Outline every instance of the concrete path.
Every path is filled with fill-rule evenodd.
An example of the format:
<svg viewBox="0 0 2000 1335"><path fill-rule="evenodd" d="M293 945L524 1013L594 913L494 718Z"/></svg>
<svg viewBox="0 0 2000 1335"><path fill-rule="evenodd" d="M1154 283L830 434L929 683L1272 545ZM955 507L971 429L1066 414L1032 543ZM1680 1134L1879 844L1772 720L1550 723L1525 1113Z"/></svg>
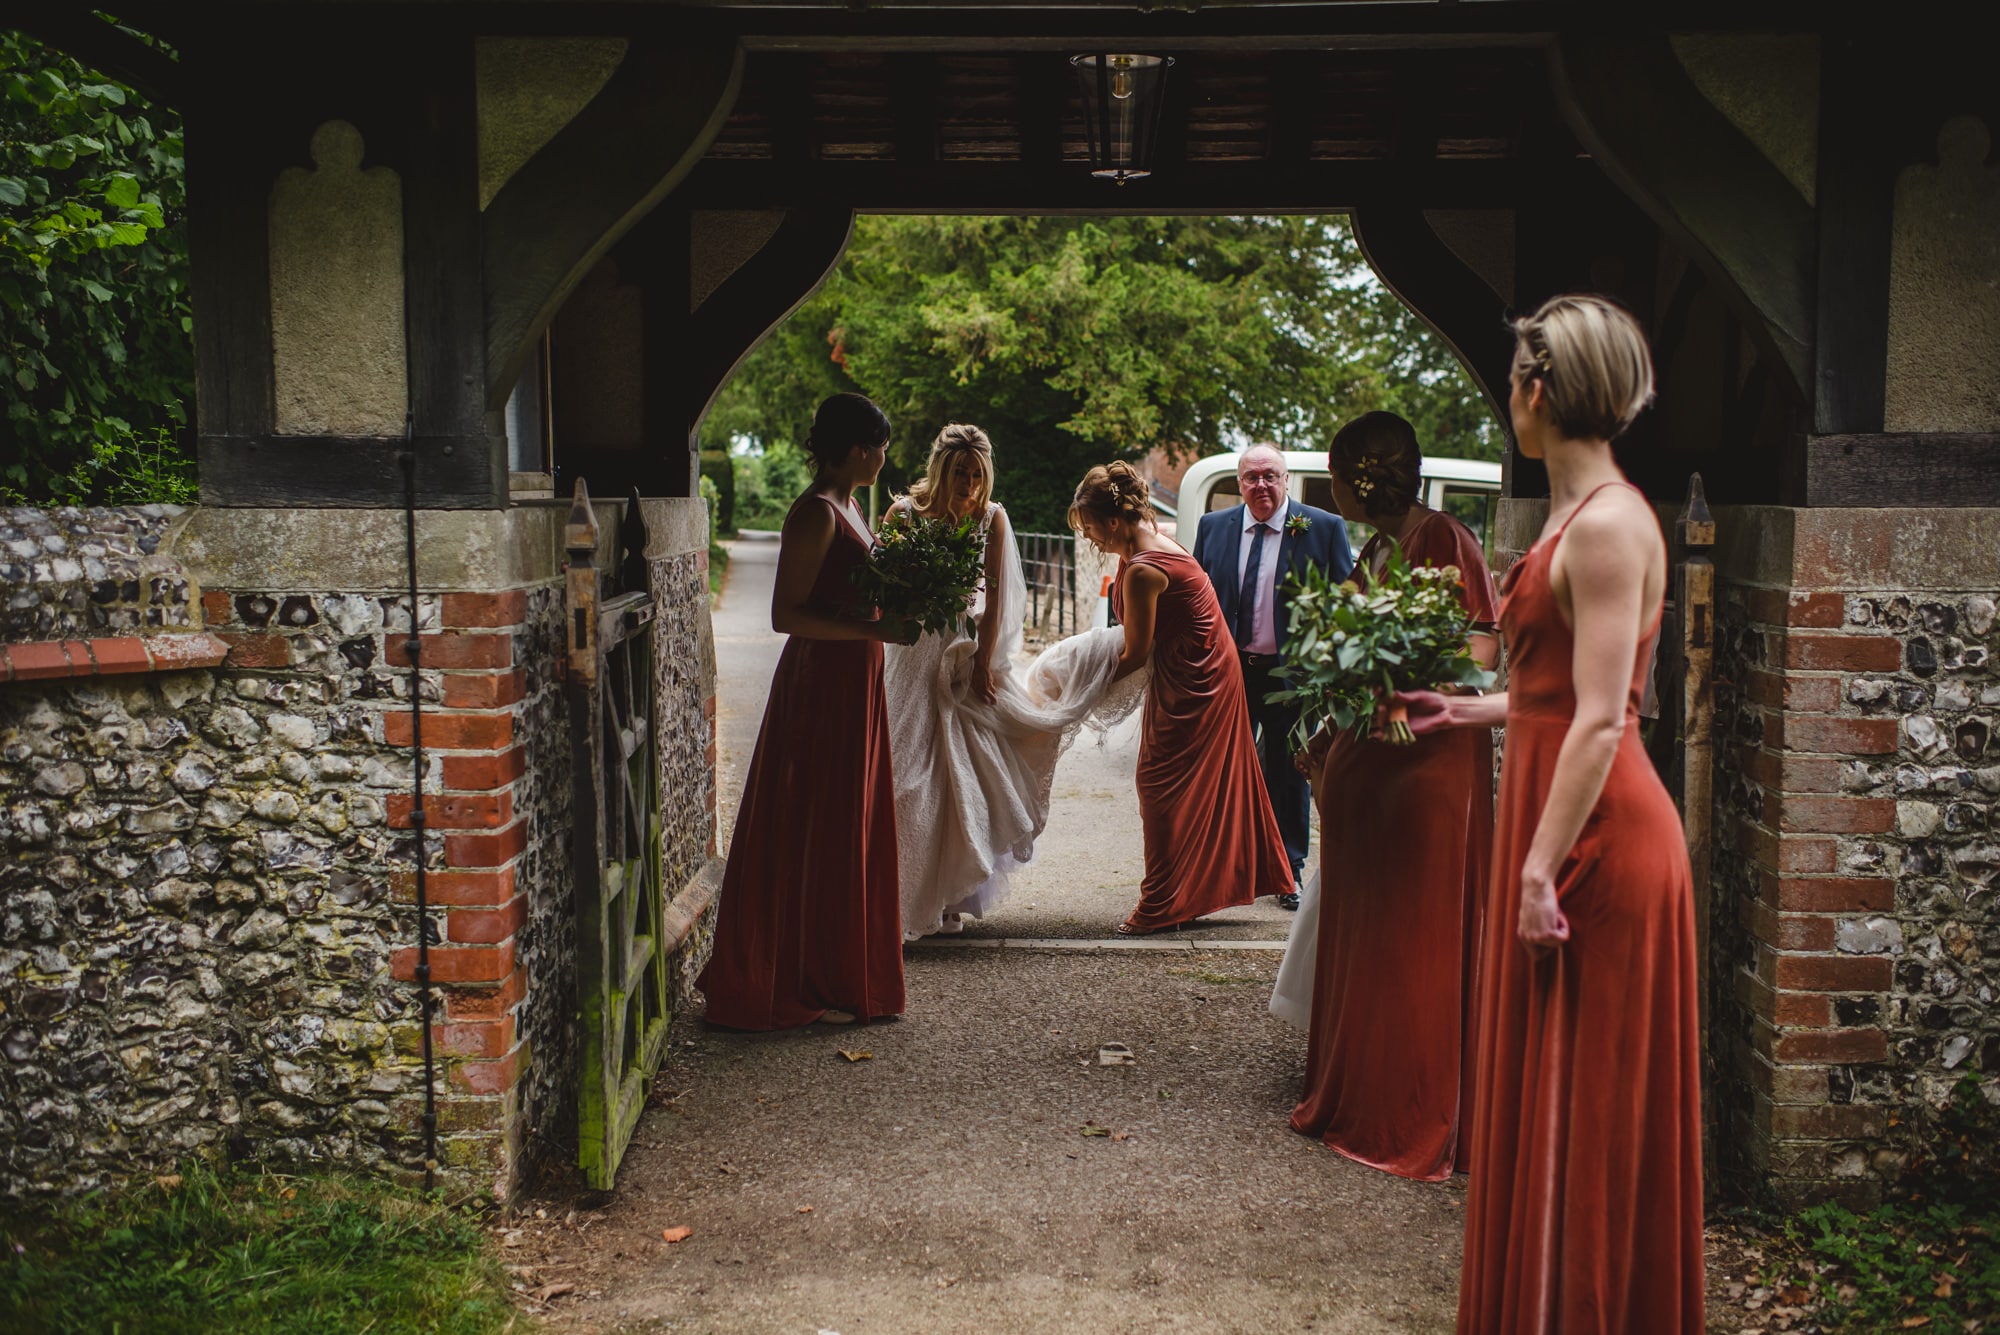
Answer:
<svg viewBox="0 0 2000 1335"><path fill-rule="evenodd" d="M1058 771L1056 809L1038 861L1000 911L969 935L990 942L1056 939L1056 949L955 943L907 952L908 1019L859 1029L827 1027L765 1037L707 1030L694 1016L676 1021L670 1054L611 1197L554 1193L506 1237L522 1286L545 1296L556 1329L601 1332L1111 1332L1444 1331L1453 1323L1464 1183L1415 1184L1356 1165L1288 1129L1302 1074L1305 1037L1265 1012L1278 954L1252 943L1280 939L1292 918L1266 903L1228 916L1208 940L1171 939L1136 950L1107 932L1134 900L1140 864L1129 729L1103 750L1079 745ZM725 810L732 813L779 645L767 627L772 546L739 541L716 622ZM1106 1065L1100 1051L1118 1043L1131 1062Z"/></svg>

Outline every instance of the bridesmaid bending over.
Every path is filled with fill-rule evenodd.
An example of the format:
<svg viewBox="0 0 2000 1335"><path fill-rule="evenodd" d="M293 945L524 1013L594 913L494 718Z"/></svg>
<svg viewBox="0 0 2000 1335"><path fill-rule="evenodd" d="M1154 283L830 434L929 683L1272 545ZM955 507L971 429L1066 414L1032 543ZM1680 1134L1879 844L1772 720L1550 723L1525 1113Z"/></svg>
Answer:
<svg viewBox="0 0 2000 1335"><path fill-rule="evenodd" d="M1476 1009L1479 1031L1459 1330L1466 1334L1700 1332L1703 1322L1703 1253L1696 968L1691 875L1680 818L1640 744L1636 715L1668 579L1664 542L1652 507L1618 470L1610 445L1652 398L1653 374L1643 333L1629 314L1597 296L1560 296L1517 323L1509 413L1521 453L1547 463L1551 510L1539 540L1506 574L1500 620L1509 655L1510 691L1493 697L1410 694L1412 731L1506 725L1491 897Z"/></svg>
<svg viewBox="0 0 2000 1335"><path fill-rule="evenodd" d="M1431 734L1408 746L1342 735L1326 750L1319 783L1322 865L1315 939L1301 935L1309 924L1302 912L1290 949L1316 950L1305 1088L1291 1119L1295 1129L1358 1161L1405 1177L1437 1181L1466 1166L1461 1134L1472 1084L1470 1011L1478 912L1488 873L1493 824L1491 732L1471 729ZM1459 595L1473 626L1469 651L1485 667L1497 659L1497 598L1478 538L1463 523L1420 502L1422 456L1413 427L1396 414L1372 411L1343 427L1332 442L1329 461L1334 499L1343 518L1375 526L1350 578L1366 589L1397 547L1410 566L1458 567Z"/></svg>
<svg viewBox="0 0 2000 1335"><path fill-rule="evenodd" d="M1114 680L1152 662L1153 673L1144 708L1137 780L1146 867L1139 905L1117 931L1128 936L1161 931L1268 894L1292 893L1292 869L1265 791L1251 729L1238 653L1207 576L1191 554L1159 534L1152 520L1148 485L1123 461L1091 469L1077 489L1069 515L1071 525L1102 551L1122 558L1112 598L1126 637Z"/></svg>
<svg viewBox="0 0 2000 1335"><path fill-rule="evenodd" d="M784 523L772 607L772 628L789 636L776 669L728 853L712 955L698 982L713 1024L748 1030L771 1030L899 1015L905 1005L894 800L883 679L883 642L908 642L908 626L863 610L849 573L869 555L873 539L851 493L874 481L885 459L890 424L877 406L859 394L839 394L820 404L806 445L817 469L813 485L794 503Z"/></svg>

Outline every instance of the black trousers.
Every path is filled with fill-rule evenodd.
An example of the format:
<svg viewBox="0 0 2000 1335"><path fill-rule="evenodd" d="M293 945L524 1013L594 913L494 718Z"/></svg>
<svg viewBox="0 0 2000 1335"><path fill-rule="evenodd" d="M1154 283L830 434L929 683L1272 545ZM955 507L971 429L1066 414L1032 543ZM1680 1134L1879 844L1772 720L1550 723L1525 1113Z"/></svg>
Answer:
<svg viewBox="0 0 2000 1335"><path fill-rule="evenodd" d="M1285 688L1286 682L1274 672L1280 661L1278 656L1241 654L1249 713L1265 787L1290 862L1295 884L1303 882L1301 872L1309 849L1311 792L1308 780L1295 767L1292 760L1292 731L1299 718L1295 704L1269 704L1265 698L1268 693Z"/></svg>

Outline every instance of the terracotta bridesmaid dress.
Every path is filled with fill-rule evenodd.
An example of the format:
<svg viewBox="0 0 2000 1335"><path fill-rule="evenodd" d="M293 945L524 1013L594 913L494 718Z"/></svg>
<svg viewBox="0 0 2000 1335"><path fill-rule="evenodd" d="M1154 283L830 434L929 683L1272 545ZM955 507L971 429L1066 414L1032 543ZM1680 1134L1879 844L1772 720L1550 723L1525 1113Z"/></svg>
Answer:
<svg viewBox="0 0 2000 1335"><path fill-rule="evenodd" d="M1599 799L1556 879L1559 901L1572 933L1565 945L1532 959L1518 940L1519 877L1576 704L1571 674L1573 640L1550 584L1550 562L1565 528L1537 543L1508 573L1500 618L1509 653L1509 701L1493 877L1479 988L1477 1074L1471 1129L1472 1172L1458 1326L1461 1335L1640 1335L1703 1329L1703 1231L1695 942L1691 877L1680 817L1641 747L1636 716L1659 616L1636 650L1623 738Z"/></svg>
<svg viewBox="0 0 2000 1335"><path fill-rule="evenodd" d="M1291 868L1264 786L1247 710L1241 665L1208 577L1190 554L1175 551L1138 553L1125 563L1154 566L1169 580L1158 601L1151 661L1153 670L1143 714L1137 782L1146 866L1140 902L1127 921L1135 931L1158 930L1293 888ZM1122 565L1114 589L1114 609L1122 615Z"/></svg>
<svg viewBox="0 0 2000 1335"><path fill-rule="evenodd" d="M746 1030L776 1030L809 1024L831 1007L852 1012L859 1019L897 1015L905 1008L894 800L880 642L868 640L817 640L793 635L780 656L730 844L711 958L699 979L710 1023ZM836 537L815 580L811 603L824 615L859 616L860 602L849 575L870 551L853 518L821 496L807 495L794 505L825 504L836 510Z"/></svg>
<svg viewBox="0 0 2000 1335"><path fill-rule="evenodd" d="M1489 729L1459 729L1431 734L1406 747L1341 735L1328 754L1320 784L1322 889L1305 1086L1291 1125L1351 1159L1404 1177L1437 1181L1466 1166L1461 1134L1465 1098L1472 1088L1470 1014L1480 903L1485 891L1493 830L1492 739ZM1402 552L1410 566L1457 566L1461 573L1461 598L1476 628L1490 629L1497 620L1497 597L1477 536L1449 515L1434 511L1409 535ZM1365 587L1373 558L1391 540L1378 533L1361 552L1352 578Z"/></svg>

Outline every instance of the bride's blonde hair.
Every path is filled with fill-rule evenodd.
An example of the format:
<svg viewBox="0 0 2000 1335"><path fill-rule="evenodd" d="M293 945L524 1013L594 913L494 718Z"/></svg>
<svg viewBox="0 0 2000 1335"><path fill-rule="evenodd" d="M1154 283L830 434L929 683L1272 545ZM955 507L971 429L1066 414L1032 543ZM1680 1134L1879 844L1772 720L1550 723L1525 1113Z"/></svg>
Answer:
<svg viewBox="0 0 2000 1335"><path fill-rule="evenodd" d="M984 481L974 500L972 514L982 514L992 495L994 476L991 442L986 433L974 424L951 423L942 428L933 442L927 462L925 476L912 482L908 490L908 500L918 510L930 510L934 498L948 508L951 500L949 482L955 470L963 466L967 456L976 457L983 467Z"/></svg>

